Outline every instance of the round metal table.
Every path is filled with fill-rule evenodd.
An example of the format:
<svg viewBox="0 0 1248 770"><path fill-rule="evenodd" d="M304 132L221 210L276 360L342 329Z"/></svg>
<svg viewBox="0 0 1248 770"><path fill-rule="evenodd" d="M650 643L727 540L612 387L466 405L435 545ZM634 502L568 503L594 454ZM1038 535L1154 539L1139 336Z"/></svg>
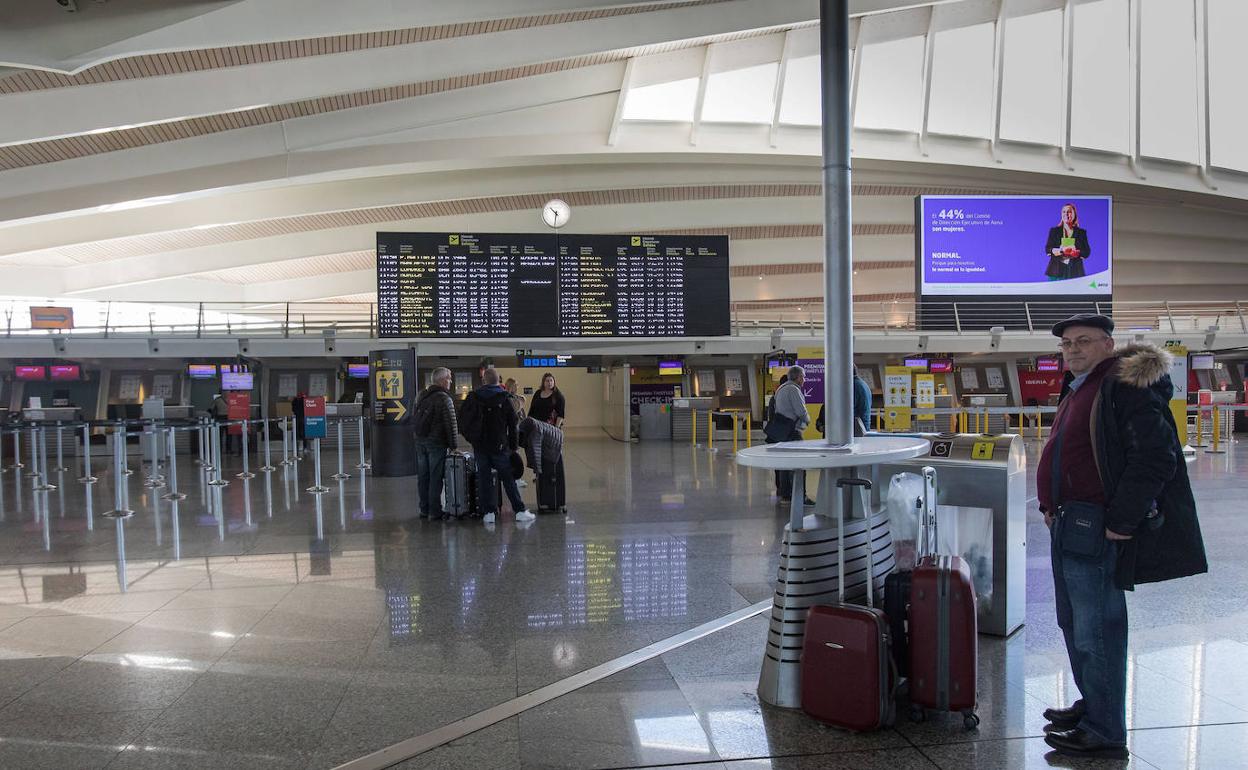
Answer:
<svg viewBox="0 0 1248 770"><path fill-rule="evenodd" d="M862 511L859 517L851 518L852 511L845 511L843 532L828 514L841 504L835 487L836 478L857 475L856 468L911 459L929 452L929 440L910 436L870 436L857 438L851 446L836 448L819 439L751 447L735 454L738 465L795 472L789 524L785 528L770 624L758 689L759 699L772 705L794 709L801 706L800 653L804 636L806 613L810 606L837 602L842 589L834 577L843 550L846 565L858 564L846 577L845 594L869 596L893 568L894 560L886 511ZM822 471L815 510L807 517L804 504L806 470Z"/></svg>

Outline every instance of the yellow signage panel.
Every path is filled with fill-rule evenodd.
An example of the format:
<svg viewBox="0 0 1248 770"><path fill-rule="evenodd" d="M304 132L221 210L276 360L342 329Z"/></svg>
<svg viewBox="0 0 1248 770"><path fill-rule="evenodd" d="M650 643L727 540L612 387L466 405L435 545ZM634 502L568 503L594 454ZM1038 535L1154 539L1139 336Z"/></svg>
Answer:
<svg viewBox="0 0 1248 770"><path fill-rule="evenodd" d="M995 441L976 441L973 445L971 455L973 459L982 460L992 460L995 447Z"/></svg>
<svg viewBox="0 0 1248 770"><path fill-rule="evenodd" d="M404 379L404 371L397 370L378 370L376 374L376 396L377 400L398 399L403 399L405 394Z"/></svg>

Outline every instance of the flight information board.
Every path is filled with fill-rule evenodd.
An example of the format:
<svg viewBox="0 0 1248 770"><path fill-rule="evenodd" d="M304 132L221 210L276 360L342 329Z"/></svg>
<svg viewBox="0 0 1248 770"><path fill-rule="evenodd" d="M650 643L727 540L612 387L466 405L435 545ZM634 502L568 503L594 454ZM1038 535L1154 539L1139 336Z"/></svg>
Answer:
<svg viewBox="0 0 1248 770"><path fill-rule="evenodd" d="M518 234L514 233L377 233L377 264L379 331L381 337L571 337L626 336L651 337L718 336L730 334L728 236Z"/></svg>

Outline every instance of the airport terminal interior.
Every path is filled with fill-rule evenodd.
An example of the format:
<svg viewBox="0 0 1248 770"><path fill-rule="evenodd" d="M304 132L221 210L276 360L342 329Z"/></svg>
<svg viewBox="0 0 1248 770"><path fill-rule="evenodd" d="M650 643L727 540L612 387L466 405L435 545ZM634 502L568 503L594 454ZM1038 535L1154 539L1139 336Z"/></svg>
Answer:
<svg viewBox="0 0 1248 770"><path fill-rule="evenodd" d="M0 0L0 734L0 768L500 768L772 770L959 768L1248 768L1247 458L1248 214L1247 4L1236 0L290 0ZM1059 423L1059 398L1093 339L1059 340L1053 324L1080 313L1111 320L1116 348L1156 349L1207 555L1207 571L1127 592L1125 759L1055 751L1046 711L1081 697L1069 663L1036 471ZM969 575L974 708L923 708L916 650L927 644L952 658L948 616L937 641L922 637L914 597L889 603L925 552L960 558ZM818 712L815 695L849 703L863 694L822 668L814 608L845 609L844 601L892 612L879 687L896 713L855 731ZM517 454L488 469L482 400L497 381L526 416ZM440 382L459 421L454 447L426 438ZM805 403L798 424L777 439L786 397ZM419 484L434 456L445 465L423 506Z"/></svg>

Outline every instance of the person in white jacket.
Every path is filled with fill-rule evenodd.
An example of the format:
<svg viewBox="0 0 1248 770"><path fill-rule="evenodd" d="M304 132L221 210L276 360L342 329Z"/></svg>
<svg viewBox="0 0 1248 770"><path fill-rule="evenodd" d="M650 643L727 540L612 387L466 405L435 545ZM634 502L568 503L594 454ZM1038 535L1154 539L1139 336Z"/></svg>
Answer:
<svg viewBox="0 0 1248 770"><path fill-rule="evenodd" d="M788 372L788 381L779 387L773 396L774 414L793 420L794 426L793 432L785 440L800 440L802 432L810 421L809 414L807 410L803 388L805 377L804 369L799 366L791 366ZM778 495L781 503L789 503L793 493L793 471L777 471L776 479ZM808 505L814 505L813 501L807 498L803 501Z"/></svg>

